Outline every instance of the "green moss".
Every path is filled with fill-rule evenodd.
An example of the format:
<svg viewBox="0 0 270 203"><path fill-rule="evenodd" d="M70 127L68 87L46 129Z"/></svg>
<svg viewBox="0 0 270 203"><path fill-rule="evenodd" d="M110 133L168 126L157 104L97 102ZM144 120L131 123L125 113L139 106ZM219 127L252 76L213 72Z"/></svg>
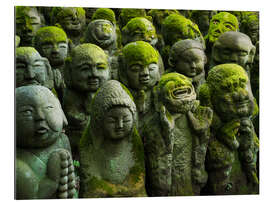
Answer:
<svg viewBox="0 0 270 203"><path fill-rule="evenodd" d="M92 20L100 19L104 19L109 21L114 24L116 24L116 20L114 11L108 8L100 8L98 9L94 12L94 13L92 17Z"/></svg>
<svg viewBox="0 0 270 203"><path fill-rule="evenodd" d="M66 33L62 29L55 26L45 26L47 27L43 27L38 30L33 40L35 47L39 47L40 45L44 43L55 42L68 42L68 39Z"/></svg>
<svg viewBox="0 0 270 203"><path fill-rule="evenodd" d="M17 34L15 37L15 46L18 47L20 43L20 38Z"/></svg>
<svg viewBox="0 0 270 203"><path fill-rule="evenodd" d="M174 72L173 73L169 73L162 75L161 79L160 80L158 85L161 90L165 85L170 88L168 89L173 89L178 86L191 86L192 84L191 80L187 77L181 74ZM174 87L172 87L173 84ZM172 85L170 85L171 83Z"/></svg>
<svg viewBox="0 0 270 203"><path fill-rule="evenodd" d="M201 36L202 38L202 35L197 25L190 20L181 15L177 14L171 14L163 21L162 30L163 37L166 44L172 46L176 41L184 39L195 39L196 37Z"/></svg>
<svg viewBox="0 0 270 203"><path fill-rule="evenodd" d="M126 86L121 83L120 84L121 86L130 97L132 100L133 102L134 100L133 95L132 95Z"/></svg>
<svg viewBox="0 0 270 203"><path fill-rule="evenodd" d="M181 14L176 10L171 10L155 9L151 9L148 13L152 18L153 19L153 23L156 24L154 25L159 27L157 28L161 28L161 26L163 22L164 19L168 16L172 14Z"/></svg>
<svg viewBox="0 0 270 203"><path fill-rule="evenodd" d="M16 57L21 56L25 56L30 55L35 53L39 53L38 52L35 48L31 47L19 47L17 48L16 49Z"/></svg>
<svg viewBox="0 0 270 203"><path fill-rule="evenodd" d="M146 13L145 9L127 9L123 8L122 10L121 8L121 12L119 16L120 21L119 23L121 27L125 26L132 18L139 17L144 17L151 21L152 21L152 18L151 17L146 15Z"/></svg>
<svg viewBox="0 0 270 203"><path fill-rule="evenodd" d="M89 191L93 191L93 193L100 191L104 191L102 192L108 195L105 196L112 196L114 193L113 188L108 185L106 181L102 180L97 179L99 178L93 177L92 177L88 184L88 187Z"/></svg>
<svg viewBox="0 0 270 203"><path fill-rule="evenodd" d="M158 64L159 56L158 52L148 43L143 41L137 41L127 44L123 49L123 56L128 66L139 63L142 63L142 65L147 65L151 63L154 63Z"/></svg>
<svg viewBox="0 0 270 203"><path fill-rule="evenodd" d="M73 15L72 14L72 9L75 9L77 13L77 15L80 21L84 21L85 19L85 10L81 7L53 7L50 14L52 24L55 25L57 23L62 22L63 19L67 16Z"/></svg>

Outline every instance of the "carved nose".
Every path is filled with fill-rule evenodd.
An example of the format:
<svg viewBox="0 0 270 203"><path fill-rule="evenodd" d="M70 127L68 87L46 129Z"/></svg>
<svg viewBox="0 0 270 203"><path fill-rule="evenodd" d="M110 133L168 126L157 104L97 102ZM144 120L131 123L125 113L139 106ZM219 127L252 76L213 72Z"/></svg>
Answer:
<svg viewBox="0 0 270 203"><path fill-rule="evenodd" d="M30 67L26 69L25 74L25 78L29 79L33 79L35 77L35 73L32 69L34 68Z"/></svg>
<svg viewBox="0 0 270 203"><path fill-rule="evenodd" d="M123 128L123 120L121 119L119 119L117 123L117 124L116 128L119 129Z"/></svg>
<svg viewBox="0 0 270 203"><path fill-rule="evenodd" d="M46 120L45 119L45 114L44 113L41 109L37 109L36 112L35 120L38 121Z"/></svg>
<svg viewBox="0 0 270 203"><path fill-rule="evenodd" d="M148 68L145 67L140 73L141 76L148 76L149 75L149 71Z"/></svg>

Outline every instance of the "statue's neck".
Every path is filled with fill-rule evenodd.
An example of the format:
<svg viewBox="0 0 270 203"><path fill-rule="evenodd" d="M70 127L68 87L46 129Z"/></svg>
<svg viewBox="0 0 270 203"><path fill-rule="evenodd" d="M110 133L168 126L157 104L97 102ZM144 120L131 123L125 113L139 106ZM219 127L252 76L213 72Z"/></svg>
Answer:
<svg viewBox="0 0 270 203"><path fill-rule="evenodd" d="M104 150L108 157L114 157L118 156L123 153L126 149L126 148L129 144L129 136L126 136L125 138L118 140L116 140L106 139L106 137L103 141L103 146L107 146L104 149Z"/></svg>

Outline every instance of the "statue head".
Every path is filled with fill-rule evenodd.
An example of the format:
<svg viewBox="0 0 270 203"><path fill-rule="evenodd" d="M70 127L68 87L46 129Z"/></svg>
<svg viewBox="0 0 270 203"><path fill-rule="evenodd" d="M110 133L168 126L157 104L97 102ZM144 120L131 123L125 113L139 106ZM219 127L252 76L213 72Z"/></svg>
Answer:
<svg viewBox="0 0 270 203"><path fill-rule="evenodd" d="M123 48L122 52L122 56L120 56L120 73L119 71L120 80L128 87L135 90L145 90L150 89L159 81L161 73L160 71L159 58L160 57L158 53L149 43L142 41L138 41L136 42L132 42L128 44Z"/></svg>
<svg viewBox="0 0 270 203"><path fill-rule="evenodd" d="M132 18L138 17L142 17L146 18L151 21L152 21L152 17L151 16L147 16L146 10L144 9L140 9L126 8L122 8L119 16L119 27L121 28L125 26Z"/></svg>
<svg viewBox="0 0 270 203"><path fill-rule="evenodd" d="M155 88L154 90L155 98L155 106L157 111L160 111L161 107L161 105L164 105L167 110L171 113L186 113L192 109L197 103L196 98L196 93L194 87L193 87L191 79L181 74L177 73L173 72L175 73L169 73L162 75L162 76L158 84Z"/></svg>
<svg viewBox="0 0 270 203"><path fill-rule="evenodd" d="M110 21L111 23L115 25L116 23L116 19L115 14L113 10L109 8L100 8L96 9L92 16L92 20L91 18L92 21L99 19L102 19Z"/></svg>
<svg viewBox="0 0 270 203"><path fill-rule="evenodd" d="M88 43L92 43L97 45L103 49L105 49L105 50L114 45L115 48L116 46L116 32L115 25L110 22L110 21L102 19L98 19L93 21L91 21L88 25L85 34L85 42Z"/></svg>
<svg viewBox="0 0 270 203"><path fill-rule="evenodd" d="M249 67L248 65L252 64L255 55L256 49L254 45L252 43L250 39L246 34L240 32L228 31L230 32L223 33L216 41L213 46L212 51L212 58L214 65L216 65L226 63L235 63L241 66L247 71L249 72Z"/></svg>
<svg viewBox="0 0 270 203"><path fill-rule="evenodd" d="M171 48L169 58L169 64L175 71L188 77L194 78L197 74L198 75L204 71L204 66L207 62L207 58L204 52L204 48L202 44L196 40L186 39L187 40L182 40L175 43Z"/></svg>
<svg viewBox="0 0 270 203"><path fill-rule="evenodd" d="M31 85L40 85L45 86L50 89L52 89L54 85L53 74L51 67L47 58L41 57L39 53L35 48L31 47L20 47L16 48L16 87Z"/></svg>
<svg viewBox="0 0 270 203"><path fill-rule="evenodd" d="M259 41L259 16L258 12L253 12L255 13L250 13L244 16L244 17L241 23L241 32L242 32L249 36L253 44L256 44L257 41Z"/></svg>
<svg viewBox="0 0 270 203"><path fill-rule="evenodd" d="M85 24L85 12L83 8L79 7L54 7L51 12L51 19L52 25L55 25L62 28L67 34L69 36L80 36L81 33Z"/></svg>
<svg viewBox="0 0 270 203"><path fill-rule="evenodd" d="M29 148L38 148L47 147L53 144L58 138L62 131L64 125L67 125L67 121L62 109L60 103L53 93L47 88L42 86L34 85L29 86L25 86L16 88L16 144L18 147Z"/></svg>
<svg viewBox="0 0 270 203"><path fill-rule="evenodd" d="M242 117L248 117L252 115L254 105L252 92L248 91L248 77L244 69L240 66L236 64L222 64L214 67L209 71L206 83L201 86L199 96L200 100L203 104L211 107L214 111L219 116L221 120L225 122Z"/></svg>
<svg viewBox="0 0 270 203"><path fill-rule="evenodd" d="M226 12L220 12L212 17L210 23L208 33L208 39L211 44L212 44L217 40L220 35L228 31L238 31L239 29L239 25L237 17L230 13Z"/></svg>
<svg viewBox="0 0 270 203"><path fill-rule="evenodd" d="M16 6L16 35L18 35L21 39L20 45L23 46L32 46L32 40L36 33L38 29L44 25L44 20L43 16L39 13L36 7Z"/></svg>
<svg viewBox="0 0 270 203"><path fill-rule="evenodd" d="M144 41L149 43L153 46L155 46L158 40L155 28L151 22L145 18L143 17L137 17L132 19L127 23L127 24L122 30L122 44L124 45L131 42L140 41Z"/></svg>
<svg viewBox="0 0 270 203"><path fill-rule="evenodd" d="M65 58L67 57L68 51L68 39L66 33L60 28L53 26L47 26L42 28L41 28L37 31L36 35L33 40L34 46L39 52L42 56L47 58L52 66L59 66L64 65Z"/></svg>
<svg viewBox="0 0 270 203"><path fill-rule="evenodd" d="M131 132L135 126L137 121L136 107L132 97L130 93L126 87L119 82L115 80L110 80L105 83L99 90L95 95L92 104L92 109L96 109L91 112L91 121L90 125L94 128L101 132L105 139L118 140L131 135Z"/></svg>
<svg viewBox="0 0 270 203"><path fill-rule="evenodd" d="M102 49L96 45L88 43L86 43L77 46L72 50L69 57L67 57L65 62L66 64L64 75L65 75L65 81L67 85L70 89L74 89L79 92L96 92L98 88L102 86L104 82L110 79L110 68L109 64L108 57Z"/></svg>
<svg viewBox="0 0 270 203"><path fill-rule="evenodd" d="M199 41L203 44L204 44L204 40L202 35L197 25L190 20L179 14L172 14L165 18L163 22L162 29L162 34L166 45L172 46L175 42L186 39L194 39Z"/></svg>

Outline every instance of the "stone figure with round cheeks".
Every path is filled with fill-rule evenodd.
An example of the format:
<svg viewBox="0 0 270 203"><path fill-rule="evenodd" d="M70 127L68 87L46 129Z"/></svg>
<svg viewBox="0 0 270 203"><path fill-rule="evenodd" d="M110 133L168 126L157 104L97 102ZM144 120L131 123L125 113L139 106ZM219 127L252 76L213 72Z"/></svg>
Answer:
<svg viewBox="0 0 270 203"><path fill-rule="evenodd" d="M159 57L158 53L149 43L141 41L136 41L138 42L133 42L126 45L123 49L123 55L125 66L125 70L123 70L124 74L126 75L126 79L130 88L136 90L145 90L150 89L159 81L160 75L158 63Z"/></svg>
<svg viewBox="0 0 270 203"><path fill-rule="evenodd" d="M51 145L57 140L61 133L64 125L67 125L67 121L65 116L62 110L60 103L50 90L45 87L34 85L36 86L31 86L21 87L16 89L16 128L17 146L22 147L32 148L36 148L47 147Z"/></svg>
<svg viewBox="0 0 270 203"><path fill-rule="evenodd" d="M40 28L37 32L35 37L34 38L34 45L35 47L43 57L46 57L49 61L51 66L56 67L64 65L64 61L67 56L68 50L68 39L66 33L60 28L53 26L45 26L47 27Z"/></svg>
<svg viewBox="0 0 270 203"><path fill-rule="evenodd" d="M71 84L70 84L72 89L75 89L80 92L96 92L98 88L102 86L102 84L110 78L110 69L108 61L108 57L102 49L94 44L86 43L87 44L82 44L74 48L71 53L69 58L67 59L68 67L67 69Z"/></svg>
<svg viewBox="0 0 270 203"><path fill-rule="evenodd" d="M32 46L32 40L35 34L39 28L43 26L43 21L38 11L35 7L31 7L17 6L16 9L16 34L21 38L21 42L20 45L23 46Z"/></svg>
<svg viewBox="0 0 270 203"><path fill-rule="evenodd" d="M238 31L239 29L239 24L237 19L238 18L233 15L227 12L220 12L212 17L210 22L208 34L208 39L211 44L212 44L217 40L220 35L228 31Z"/></svg>
<svg viewBox="0 0 270 203"><path fill-rule="evenodd" d="M239 32L230 31L225 33L220 36L214 44L212 50L212 59L214 63L213 65L216 65L226 63L235 63L243 67L248 73L249 75L249 65L251 65L253 61L255 55L256 49L254 45L252 43L250 39L246 34Z"/></svg>
<svg viewBox="0 0 270 203"><path fill-rule="evenodd" d="M130 135L133 125L133 118L132 114L128 108L126 107L118 106L120 107L115 107L106 112L104 120L104 128L105 134L108 139L116 140L121 139L129 135Z"/></svg>
<svg viewBox="0 0 270 203"><path fill-rule="evenodd" d="M149 43L153 46L155 46L158 40L155 28L151 22L145 18L141 17L138 17L131 19L127 24L122 30L122 41L123 45L124 45L131 42L140 41L144 41Z"/></svg>
<svg viewBox="0 0 270 203"><path fill-rule="evenodd" d="M16 87L18 87L28 85L40 85L48 87L49 89L53 88L54 83L53 82L53 74L49 63L47 59L40 56L40 54L32 47L19 47L17 48L16 49Z"/></svg>

